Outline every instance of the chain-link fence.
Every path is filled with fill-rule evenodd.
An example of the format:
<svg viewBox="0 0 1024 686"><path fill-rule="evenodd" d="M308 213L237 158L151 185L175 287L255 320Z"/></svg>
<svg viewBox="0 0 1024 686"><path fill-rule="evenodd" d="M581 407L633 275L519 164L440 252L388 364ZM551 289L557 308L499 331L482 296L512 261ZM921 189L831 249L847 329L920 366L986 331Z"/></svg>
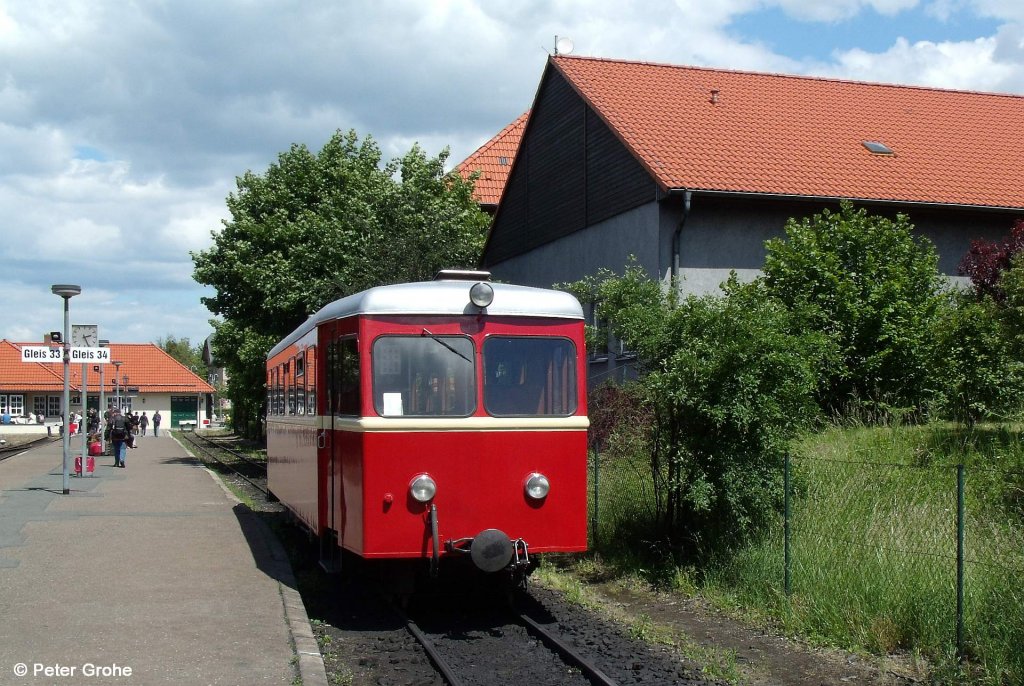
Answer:
<svg viewBox="0 0 1024 686"><path fill-rule="evenodd" d="M804 458L787 465L789 498L784 527L784 587L793 604L809 607L817 622L830 628L830 635L845 634L852 643L882 650L917 647L941 654L953 648L959 656L993 666L1000 673L1024 679L1024 595L1019 584L1024 572L1024 537L1018 473L982 467L893 464Z"/></svg>
<svg viewBox="0 0 1024 686"><path fill-rule="evenodd" d="M957 655L979 665L994 683L1024 683L1024 510L1024 473L979 466L932 465L924 455L920 465L803 458L793 460L784 471L788 494L786 512L774 529L742 551L726 575L735 583L761 587L752 595L785 617L790 625L849 645L864 646L880 652L913 649L932 655ZM644 533L657 518L654 483L648 463L641 457L630 459L594 454L591 465L591 544L600 551L643 545Z"/></svg>

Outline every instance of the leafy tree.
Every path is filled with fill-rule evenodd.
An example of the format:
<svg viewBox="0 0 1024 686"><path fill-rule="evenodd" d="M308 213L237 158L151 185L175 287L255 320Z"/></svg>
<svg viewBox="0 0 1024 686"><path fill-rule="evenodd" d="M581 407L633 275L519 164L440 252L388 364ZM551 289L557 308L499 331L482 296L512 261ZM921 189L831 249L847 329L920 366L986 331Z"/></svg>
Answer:
<svg viewBox="0 0 1024 686"><path fill-rule="evenodd" d="M185 337L179 339L168 333L166 338L157 340L156 344L172 357L201 376L204 376L206 367L202 355L202 345L193 346L189 338Z"/></svg>
<svg viewBox="0 0 1024 686"><path fill-rule="evenodd" d="M767 293L788 306L798 331L821 331L828 341L820 372L819 403L829 411L843 411L858 403L873 405L885 413L895 407L921 408L928 396L931 330L943 283L937 267L937 252L927 240L913 237L910 221L902 214L893 220L869 214L844 201L838 212L826 211L800 221L791 219L785 226L785 239L768 240L763 279Z"/></svg>
<svg viewBox="0 0 1024 686"><path fill-rule="evenodd" d="M570 290L595 288L602 313L616 335L636 352L643 371L639 381L644 405L652 414L648 443L652 476L655 481L660 522L665 534L691 551L708 552L742 542L762 528L781 500L781 464L791 438L815 416L813 360L816 348L813 337L793 335L789 312L764 294L759 284L740 286L734 276L725 287L725 297L676 297L674 289L667 293L637 267L630 267L622 278L603 271L595 281L571 283Z"/></svg>
<svg viewBox="0 0 1024 686"><path fill-rule="evenodd" d="M354 131L335 133L317 154L295 144L262 174L248 172L237 179L237 190L226 199L231 216L220 232L213 232L213 247L193 254L195 281L213 287L217 294L202 301L221 321L215 322L214 352L230 373L229 393L234 405L234 417L255 421L263 395L263 357L271 345L328 302L376 285L431 278L440 267L476 266L489 220L472 198L472 184L455 173L444 173L447 151L431 159L416 145L400 159L383 164L379 148L369 136L360 141Z"/></svg>
<svg viewBox="0 0 1024 686"><path fill-rule="evenodd" d="M998 242L979 240L972 241L969 251L962 259L958 268L959 274L969 276L975 289L979 294L988 295L1000 303L1007 297L1000 282L1003 274L1010 269L1014 257L1024 251L1024 219L1018 219L1007 236Z"/></svg>

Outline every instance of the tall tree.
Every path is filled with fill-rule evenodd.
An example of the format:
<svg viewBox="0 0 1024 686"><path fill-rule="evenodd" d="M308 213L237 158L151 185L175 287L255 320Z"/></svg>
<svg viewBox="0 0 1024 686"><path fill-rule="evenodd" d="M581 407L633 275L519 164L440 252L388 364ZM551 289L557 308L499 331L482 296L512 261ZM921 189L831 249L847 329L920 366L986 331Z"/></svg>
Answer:
<svg viewBox="0 0 1024 686"><path fill-rule="evenodd" d="M173 358L200 375L204 377L206 367L202 357L202 345L193 346L188 336L180 339L168 333L167 338L157 339L156 344Z"/></svg>
<svg viewBox="0 0 1024 686"><path fill-rule="evenodd" d="M431 159L416 145L402 157L382 165L381 150L369 136L360 141L355 131L336 132L317 154L302 145L294 145L262 174L248 172L237 179L237 190L226 199L231 217L220 232L213 232L213 247L193 254L195 281L213 287L217 294L202 301L221 320L215 321L214 354L224 363L232 379L229 393L235 405L234 417L253 426L263 393L262 357L272 344L329 301L376 285L428 278L444 267L471 267L477 264L489 220L472 198L472 183L444 170L447 151Z"/></svg>

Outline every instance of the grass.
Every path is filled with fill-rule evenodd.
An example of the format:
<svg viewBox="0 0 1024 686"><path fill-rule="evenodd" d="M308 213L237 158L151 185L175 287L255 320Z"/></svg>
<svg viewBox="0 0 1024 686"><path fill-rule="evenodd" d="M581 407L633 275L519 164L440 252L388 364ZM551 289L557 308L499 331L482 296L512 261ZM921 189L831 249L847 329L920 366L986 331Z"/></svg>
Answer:
<svg viewBox="0 0 1024 686"><path fill-rule="evenodd" d="M1015 426L986 426L969 429L941 424L919 427L836 427L806 438L798 448L803 458L795 461L792 528L792 596L784 594L782 520L760 539L712 566L694 570L682 569L640 534L651 517L650 488L642 464L604 458L599 477L600 522L594 530L597 549L613 558L623 574L634 573L667 586L695 587L718 603L742 606L757 615L772 617L787 631L819 643L879 654L898 652L926 659L938 680L999 684L1024 683L1024 591L1017 580L1024 574L1024 445ZM956 658L957 463L966 465L966 488L964 619L964 663Z"/></svg>
<svg viewBox="0 0 1024 686"><path fill-rule="evenodd" d="M616 603L605 600L593 587L591 582L606 580L613 575L600 559L592 557L574 557L560 566L552 565L549 559L544 561L534 575L535 580L546 586L560 591L568 601L603 615L623 628L624 633L637 640L671 647L701 669L710 678L731 684L740 683L740 669L735 651L703 645L676 627L655 621L649 614L643 612L634 616L625 611ZM646 586L645 582L637 578L623 579L618 582L633 588Z"/></svg>

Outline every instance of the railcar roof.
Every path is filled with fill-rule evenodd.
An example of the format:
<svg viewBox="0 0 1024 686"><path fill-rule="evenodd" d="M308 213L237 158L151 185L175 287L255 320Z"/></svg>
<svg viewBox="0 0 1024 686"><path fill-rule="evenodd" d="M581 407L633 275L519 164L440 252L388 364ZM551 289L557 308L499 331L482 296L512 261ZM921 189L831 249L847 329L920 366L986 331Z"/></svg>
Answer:
<svg viewBox="0 0 1024 686"><path fill-rule="evenodd" d="M319 323L356 315L407 315L418 316L441 315L476 315L481 311L469 301L470 287L476 282L464 280L439 280L426 282L408 283L377 287L331 302L310 317L269 352L268 357L272 357L307 333ZM488 282L494 289L493 302L485 309L488 316L508 316L575 319L582 320L584 316L581 306L574 296L566 292L522 286Z"/></svg>

